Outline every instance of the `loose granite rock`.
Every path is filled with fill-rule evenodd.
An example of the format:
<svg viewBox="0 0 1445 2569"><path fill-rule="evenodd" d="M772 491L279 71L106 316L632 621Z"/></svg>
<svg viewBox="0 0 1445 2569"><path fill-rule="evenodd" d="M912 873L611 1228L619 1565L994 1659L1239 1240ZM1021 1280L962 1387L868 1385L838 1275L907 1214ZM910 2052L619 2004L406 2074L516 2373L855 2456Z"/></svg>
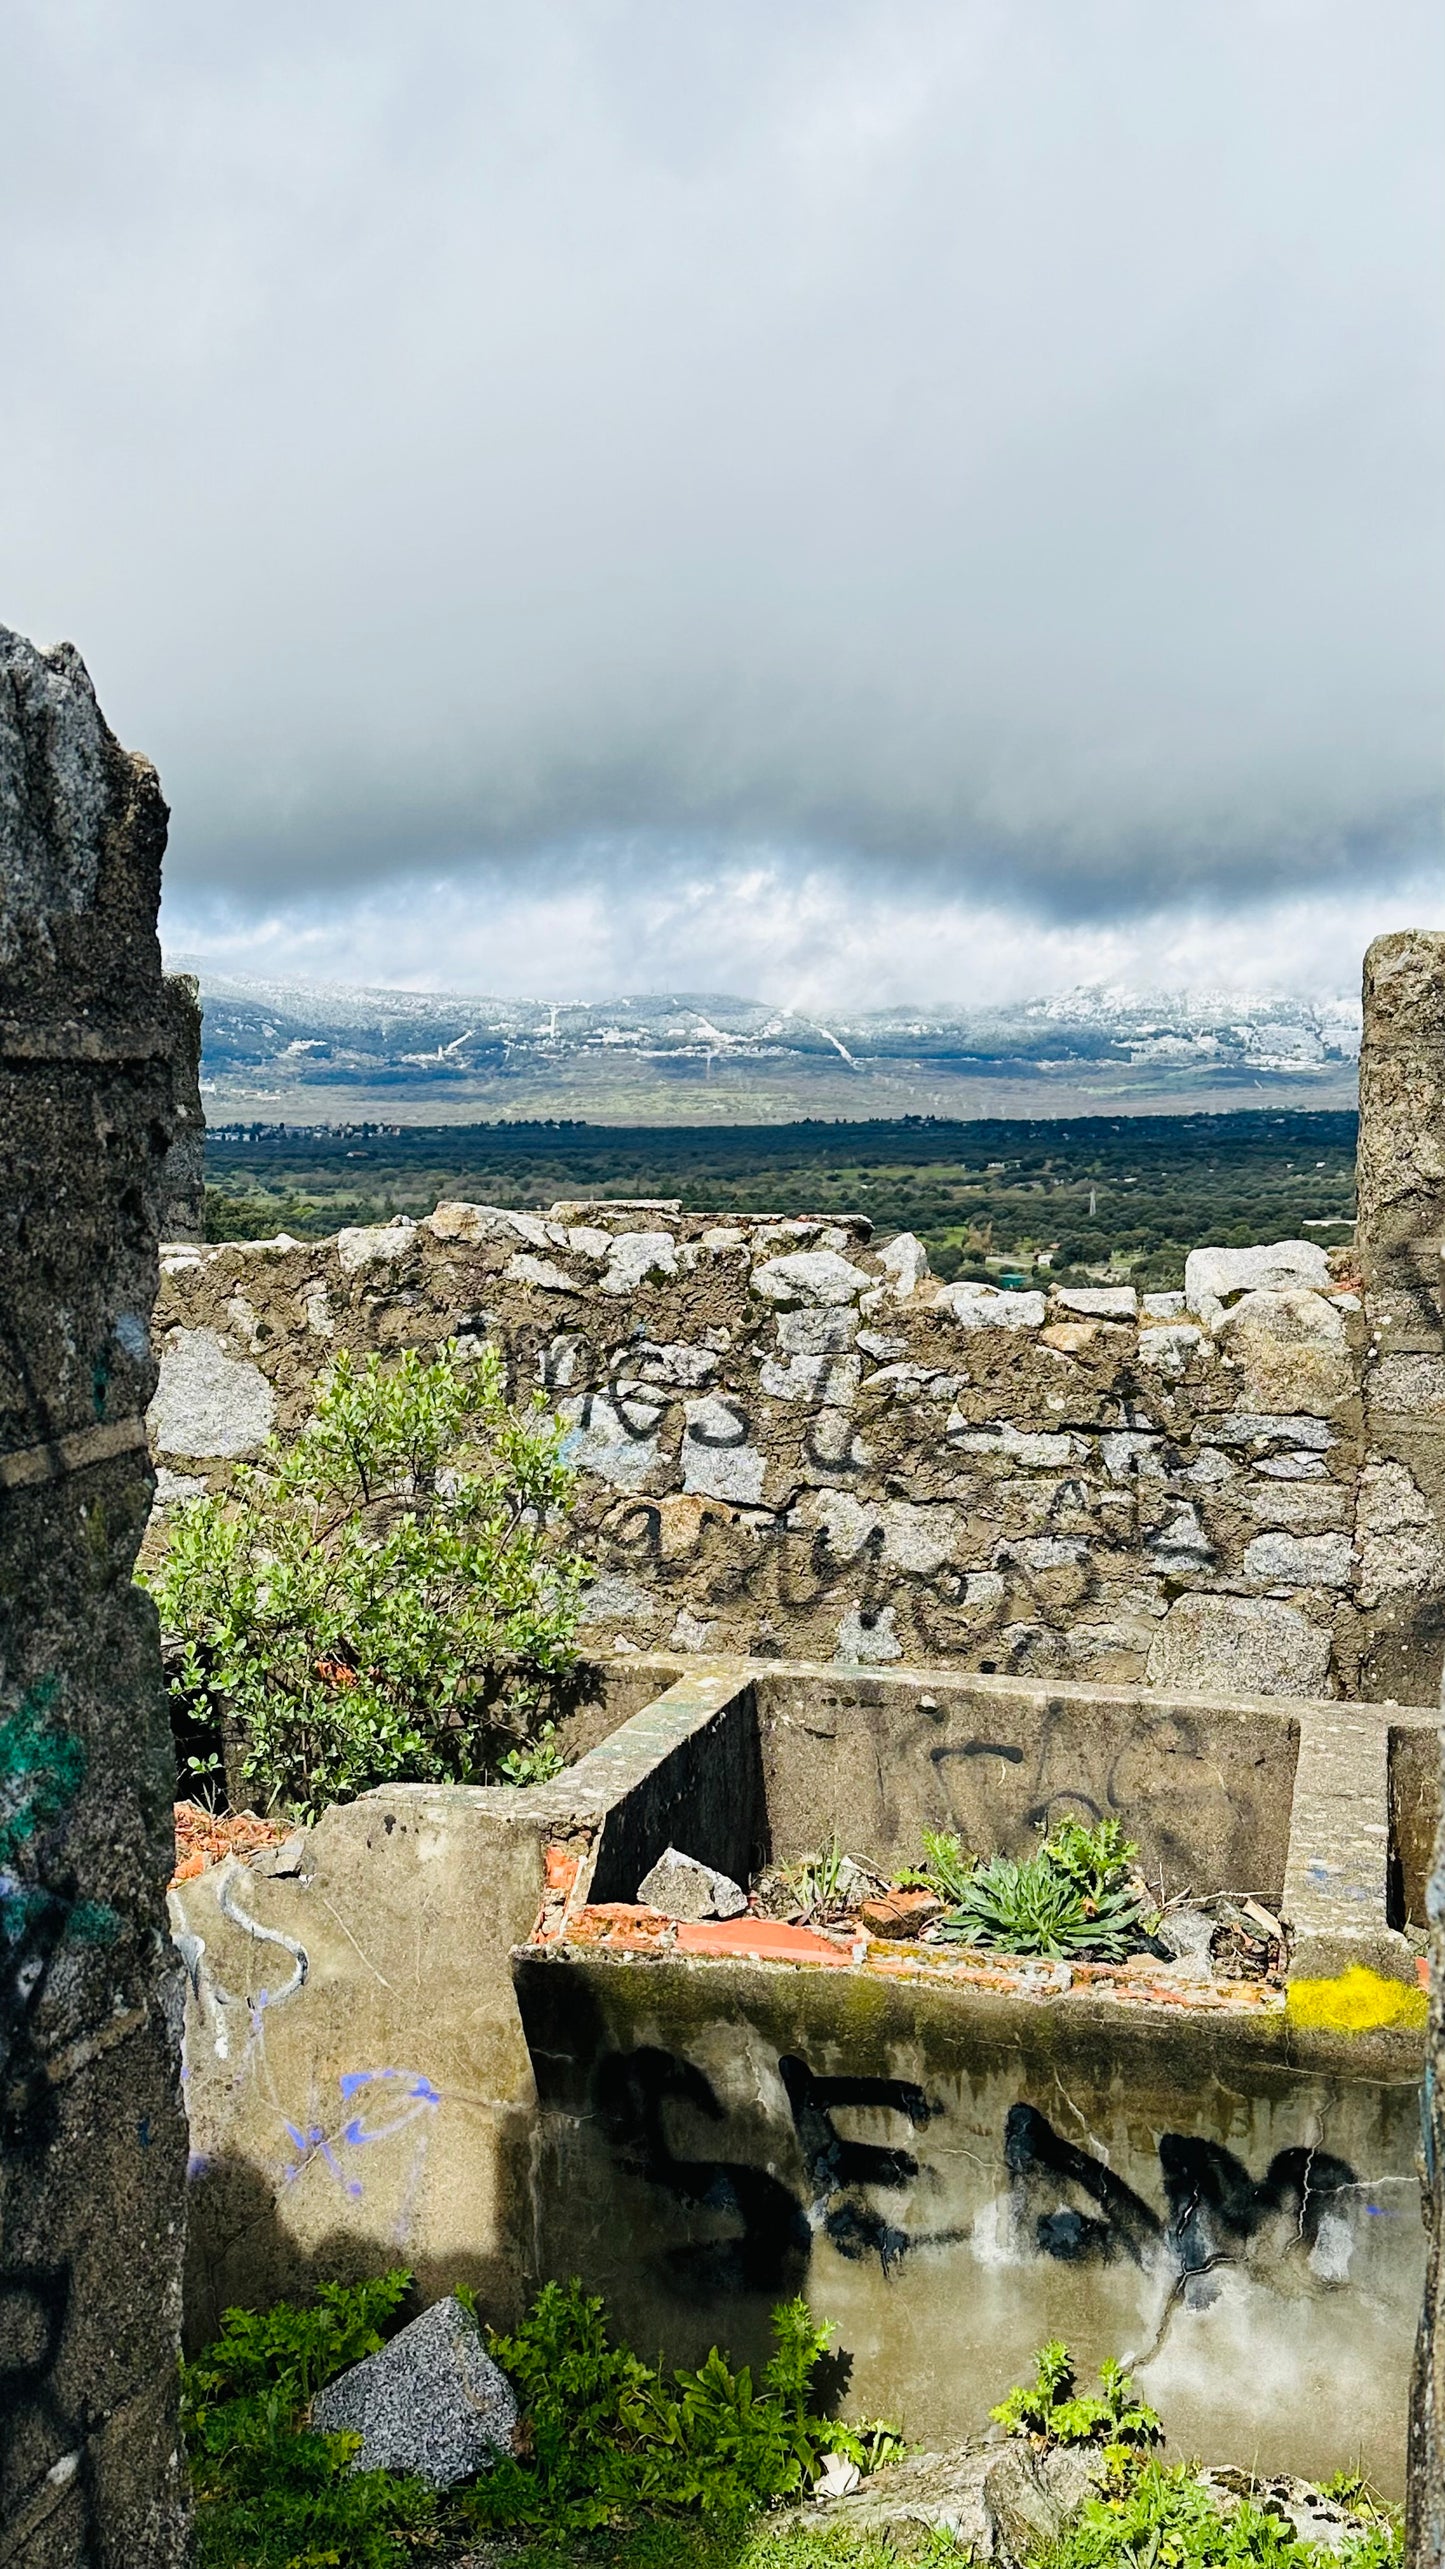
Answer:
<svg viewBox="0 0 1445 2569"><path fill-rule="evenodd" d="M386 2470L419 2476L437 2488L447 2488L489 2467L497 2451L509 2449L520 2418L511 2383L486 2353L477 2324L454 2295L437 2302L376 2353L348 2369L318 2393L312 2404L311 2423L319 2432L355 2432L363 2440L351 2463L352 2470Z"/></svg>
<svg viewBox="0 0 1445 2569"><path fill-rule="evenodd" d="M747 1893L730 1876L670 1846L638 1885L638 1904L657 1910L668 1918L690 1922L733 1918L747 1911Z"/></svg>

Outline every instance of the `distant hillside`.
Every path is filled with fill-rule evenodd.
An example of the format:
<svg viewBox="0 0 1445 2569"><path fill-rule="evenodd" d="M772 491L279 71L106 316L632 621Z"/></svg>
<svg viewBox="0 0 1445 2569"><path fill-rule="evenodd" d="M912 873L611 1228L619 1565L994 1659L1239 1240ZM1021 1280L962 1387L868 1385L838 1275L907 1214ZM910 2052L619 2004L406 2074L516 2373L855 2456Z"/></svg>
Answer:
<svg viewBox="0 0 1445 2569"><path fill-rule="evenodd" d="M719 994L646 995L597 1004L411 993L223 976L201 959L175 956L171 963L199 974L205 1010L203 1075L210 1122L441 1122L562 1117L607 1124L781 1122L799 1118L1195 1111L1267 1104L1329 1108L1353 1106L1359 1041L1359 1004L1335 996L1316 1001L1203 992L1168 996L1095 987L1008 1007L802 1015Z"/></svg>

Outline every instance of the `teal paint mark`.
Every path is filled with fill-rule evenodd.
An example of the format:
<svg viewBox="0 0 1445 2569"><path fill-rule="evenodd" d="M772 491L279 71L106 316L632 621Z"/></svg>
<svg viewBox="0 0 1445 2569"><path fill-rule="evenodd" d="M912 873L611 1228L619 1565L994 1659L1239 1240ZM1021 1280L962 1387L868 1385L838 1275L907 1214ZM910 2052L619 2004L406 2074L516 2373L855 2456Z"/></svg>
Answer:
<svg viewBox="0 0 1445 2569"><path fill-rule="evenodd" d="M78 1792L87 1767L84 1744L64 1733L49 1716L59 1690L59 1678L47 1677L28 1690L13 1714L0 1723L0 1868L8 1869L42 1826L63 1816Z"/></svg>
<svg viewBox="0 0 1445 2569"><path fill-rule="evenodd" d="M83 1900L74 1905L66 1922L65 1937L68 1942L104 1946L114 1943L121 1933L121 1919L107 1903Z"/></svg>
<svg viewBox="0 0 1445 2569"><path fill-rule="evenodd" d="M51 1713L60 1691L60 1679L51 1675L32 1686L0 1724L0 1943L12 1949L24 1944L57 1905L56 1894L24 1877L22 1866L40 1832L62 1820L74 1801L85 1776L87 1760L83 1744L63 1731ZM92 1912L81 1941L111 1941L120 1923L102 1904L83 1903L75 1914ZM115 1921L108 1930L101 1925L102 1918Z"/></svg>
<svg viewBox="0 0 1445 2569"><path fill-rule="evenodd" d="M92 1397L95 1414L98 1420L104 1420L106 1404L112 1369L109 1357L103 1352L95 1358L92 1370Z"/></svg>

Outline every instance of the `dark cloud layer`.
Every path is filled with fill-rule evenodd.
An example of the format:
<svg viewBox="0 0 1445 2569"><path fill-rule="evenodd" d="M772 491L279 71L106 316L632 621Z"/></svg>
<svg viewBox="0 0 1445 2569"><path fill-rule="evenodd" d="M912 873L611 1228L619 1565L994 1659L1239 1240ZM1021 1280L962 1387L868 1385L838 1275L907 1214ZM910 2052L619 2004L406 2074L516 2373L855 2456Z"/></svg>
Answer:
<svg viewBox="0 0 1445 2569"><path fill-rule="evenodd" d="M259 901L506 858L565 882L613 872L619 900L740 845L953 897L963 885L1064 918L1382 880L1436 847L1441 711L1441 13L1426 0L737 0L705 9L670 0L316 1L24 0L11 12L0 124L10 215L0 235L3 613L28 631L80 642L118 728L157 757L177 811L173 883Z"/></svg>

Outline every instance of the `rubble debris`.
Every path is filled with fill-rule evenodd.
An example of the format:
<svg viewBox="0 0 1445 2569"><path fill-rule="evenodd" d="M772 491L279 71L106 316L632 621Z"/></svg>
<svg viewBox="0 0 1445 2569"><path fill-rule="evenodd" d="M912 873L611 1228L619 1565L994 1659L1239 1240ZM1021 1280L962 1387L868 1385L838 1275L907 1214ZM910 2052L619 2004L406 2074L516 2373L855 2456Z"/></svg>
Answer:
<svg viewBox="0 0 1445 2569"><path fill-rule="evenodd" d="M729 1875L670 1845L638 1885L637 1903L652 1908L675 1920L696 1922L708 1919L729 1919L744 1914L748 1907L748 1895Z"/></svg>
<svg viewBox="0 0 1445 2569"><path fill-rule="evenodd" d="M890 1939L905 1939L914 1937L943 1914L943 1903L934 1893L922 1888L904 1888L864 1900L859 1911L860 1922L874 1935Z"/></svg>
<svg viewBox="0 0 1445 2569"><path fill-rule="evenodd" d="M246 1858L261 1850L284 1846L294 1834L290 1820L268 1820L252 1812L218 1814L192 1802L175 1803L176 1866L171 1878L173 1885L194 1879L230 1855Z"/></svg>

